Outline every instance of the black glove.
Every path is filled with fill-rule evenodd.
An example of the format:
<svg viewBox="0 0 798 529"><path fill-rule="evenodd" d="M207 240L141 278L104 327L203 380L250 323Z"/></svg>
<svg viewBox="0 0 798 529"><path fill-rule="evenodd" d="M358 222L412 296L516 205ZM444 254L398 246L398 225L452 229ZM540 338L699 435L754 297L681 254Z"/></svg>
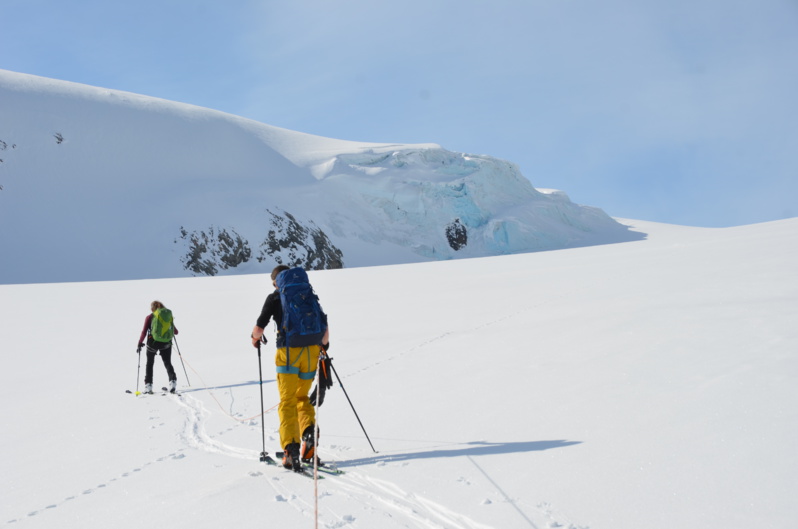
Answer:
<svg viewBox="0 0 798 529"><path fill-rule="evenodd" d="M325 352L328 351L329 351L330 345L329 341L327 344L322 344L322 348Z"/></svg>
<svg viewBox="0 0 798 529"><path fill-rule="evenodd" d="M142 347L143 349L144 343L139 343L137 347L137 353L140 354Z"/></svg>
<svg viewBox="0 0 798 529"><path fill-rule="evenodd" d="M317 398L317 393L319 393L319 388L318 383L309 397L311 406L316 406ZM323 386L320 392L320 396L318 406L321 406L323 403L325 395L325 390Z"/></svg>

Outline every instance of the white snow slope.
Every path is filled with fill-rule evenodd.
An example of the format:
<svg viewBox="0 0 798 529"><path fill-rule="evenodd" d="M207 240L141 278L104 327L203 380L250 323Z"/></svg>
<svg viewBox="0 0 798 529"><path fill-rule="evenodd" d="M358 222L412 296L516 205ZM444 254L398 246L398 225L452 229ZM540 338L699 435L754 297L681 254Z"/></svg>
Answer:
<svg viewBox="0 0 798 529"><path fill-rule="evenodd" d="M232 231L246 239L254 254L251 260L220 274L265 272L273 267L275 258L255 259L269 230L269 212L287 211L305 224L313 220L343 253L345 267L414 262L505 254L624 241L637 236L599 209L573 204L564 193L540 193L511 163L488 156L453 153L433 144L400 145L336 140L285 130L216 111L133 94L0 70L0 265L0 283L21 283L134 279L191 276L180 260L189 250L180 232ZM456 222L468 229L468 244L456 250L447 242L446 227Z"/></svg>
<svg viewBox="0 0 798 529"><path fill-rule="evenodd" d="M798 218L771 223L723 229L688 228L629 221L650 238L628 243L486 258L311 272L311 278L331 321L333 362L378 453L372 452L337 382L320 411L321 455L347 472L318 482L319 528L383 528L503 529L514 528L669 529L792 528L798 523L796 492L798 432ZM0 286L0 337L5 359L0 375L0 523L16 528L299 528L316 526L314 481L257 461L262 447L257 356L248 338L270 284L265 274L224 277ZM136 341L152 298L174 309L188 381L175 355L182 396L134 396L137 372ZM263 354L266 450L278 450L272 344ZM155 364L155 386L166 383L164 368Z"/></svg>

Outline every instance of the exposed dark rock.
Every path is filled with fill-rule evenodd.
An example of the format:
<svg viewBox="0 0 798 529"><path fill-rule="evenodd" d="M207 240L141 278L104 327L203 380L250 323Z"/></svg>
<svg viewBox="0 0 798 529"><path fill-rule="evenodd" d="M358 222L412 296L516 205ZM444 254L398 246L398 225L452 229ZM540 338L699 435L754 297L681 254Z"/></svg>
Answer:
<svg viewBox="0 0 798 529"><path fill-rule="evenodd" d="M343 253L335 247L327 236L314 222L309 221L305 227L290 213L283 211L281 215L268 210L270 227L267 236L260 245L260 253L256 260L260 262L267 260L293 267L301 266L307 270L314 270L343 268Z"/></svg>
<svg viewBox="0 0 798 529"><path fill-rule="evenodd" d="M310 220L305 226L287 211L280 214L267 210L269 217L269 229L256 258L258 263L283 264L293 267L300 266L308 270L343 268L343 254L317 225ZM173 242L183 241L187 252L179 259L184 268L196 275L213 276L224 270L233 269L251 260L253 255L249 242L231 228L221 229L211 226L209 229L189 232L184 227L180 227L180 237Z"/></svg>
<svg viewBox="0 0 798 529"><path fill-rule="evenodd" d="M458 218L447 226L445 231L448 242L451 248L456 251L459 250L467 245L467 228L461 223L459 218Z"/></svg>
<svg viewBox="0 0 798 529"><path fill-rule="evenodd" d="M187 241L188 245L187 254L179 259L186 270L190 271L196 275L203 275L214 276L221 270L226 270L237 266L250 260L252 252L247 241L233 230L223 229L219 231L213 227L209 228L208 232L202 231L196 231L189 233L181 226L181 239Z"/></svg>

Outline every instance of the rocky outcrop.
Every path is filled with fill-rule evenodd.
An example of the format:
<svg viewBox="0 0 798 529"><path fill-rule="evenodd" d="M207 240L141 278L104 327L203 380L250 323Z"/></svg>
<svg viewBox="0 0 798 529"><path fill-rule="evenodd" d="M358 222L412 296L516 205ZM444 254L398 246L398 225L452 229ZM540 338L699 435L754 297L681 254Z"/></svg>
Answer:
<svg viewBox="0 0 798 529"><path fill-rule="evenodd" d="M235 268L241 264L247 262L251 259L252 253L247 241L240 236L234 229L221 229L210 227L207 231L194 231L190 233L181 226L180 230L181 238L187 245L187 252L180 259L185 269L190 271L195 275L215 276L220 270Z"/></svg>
<svg viewBox="0 0 798 529"><path fill-rule="evenodd" d="M459 218L458 218L447 226L445 231L447 240L451 248L456 251L459 250L467 245L467 228L461 223Z"/></svg>
<svg viewBox="0 0 798 529"><path fill-rule="evenodd" d="M268 218L267 234L259 246L254 261L268 265L283 264L293 267L300 266L308 270L314 270L343 268L343 253L334 246L326 234L312 221L307 221L303 224L288 212L277 213L267 210ZM221 271L234 269L253 260L253 250L248 240L243 237L233 228L220 228L212 226L206 230L197 230L190 232L183 227L180 228L180 237L173 242L185 245L185 252L180 259L183 268L195 275L215 276Z"/></svg>
<svg viewBox="0 0 798 529"><path fill-rule="evenodd" d="M281 215L268 209L270 227L266 237L260 245L260 252L257 258L259 262L268 260L278 264L284 264L291 267L301 266L307 270L336 269L344 267L343 254L330 240L328 236L312 221L306 221L305 226L292 215L284 210Z"/></svg>

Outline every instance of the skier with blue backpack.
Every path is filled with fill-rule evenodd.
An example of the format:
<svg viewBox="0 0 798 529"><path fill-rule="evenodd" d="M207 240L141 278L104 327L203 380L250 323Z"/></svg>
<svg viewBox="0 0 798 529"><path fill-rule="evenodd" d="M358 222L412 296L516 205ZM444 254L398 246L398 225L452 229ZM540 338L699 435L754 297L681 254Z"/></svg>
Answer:
<svg viewBox="0 0 798 529"><path fill-rule="evenodd" d="M278 408L280 420L280 442L284 449L283 466L294 471L302 471L302 462L314 459L317 433L315 425L315 410L309 392L315 378L320 354L329 348L329 333L326 314L322 310L304 269L279 265L271 273L272 284L276 288L266 299L251 336L253 347L259 347L264 331L270 320L275 320L277 349L275 360L280 401Z"/></svg>

